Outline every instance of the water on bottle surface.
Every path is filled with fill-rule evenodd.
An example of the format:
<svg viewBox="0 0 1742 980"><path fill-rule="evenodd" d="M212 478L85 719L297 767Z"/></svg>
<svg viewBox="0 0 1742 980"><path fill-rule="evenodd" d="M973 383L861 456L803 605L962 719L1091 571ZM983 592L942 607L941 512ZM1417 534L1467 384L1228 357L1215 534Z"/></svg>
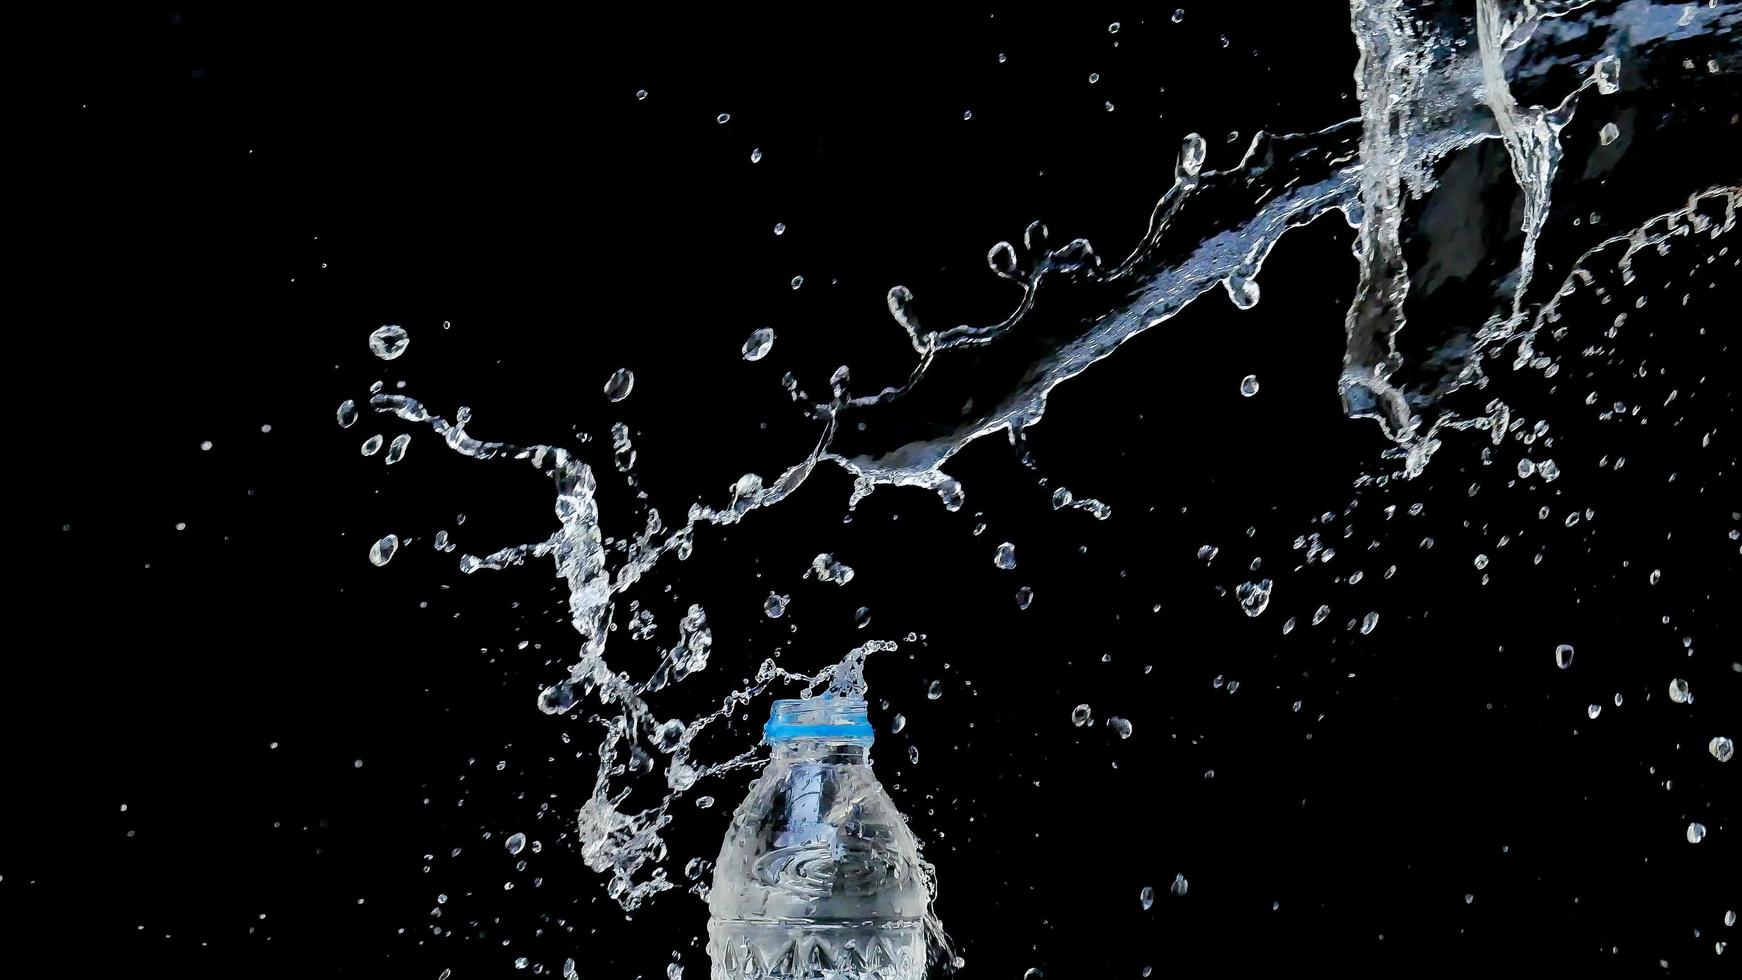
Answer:
<svg viewBox="0 0 1742 980"><path fill-rule="evenodd" d="M717 862L710 898L709 951L713 980L920 980L926 973L928 892L918 844L895 805L872 772L869 753L873 738L863 698L827 696L776 701L766 731L774 756L735 813Z"/></svg>

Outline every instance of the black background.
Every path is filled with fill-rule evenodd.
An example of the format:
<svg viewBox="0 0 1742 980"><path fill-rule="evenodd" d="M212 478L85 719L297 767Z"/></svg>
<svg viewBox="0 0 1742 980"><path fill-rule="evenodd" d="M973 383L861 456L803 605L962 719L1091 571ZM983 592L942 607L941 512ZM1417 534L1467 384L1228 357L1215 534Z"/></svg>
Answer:
<svg viewBox="0 0 1742 980"><path fill-rule="evenodd" d="M446 414L470 404L478 436L579 446L599 472L608 532L639 530L643 490L670 522L698 498L718 505L741 472L777 473L816 437L777 384L788 369L814 394L841 362L866 389L903 378L911 355L882 303L891 284L912 286L932 322L989 322L1008 310L1013 289L984 270L985 248L1038 217L1115 255L1138 234L1187 131L1209 137L1211 166L1231 164L1255 128L1310 129L1352 116L1354 48L1342 7L1213 10L1074 5L1039 11L632 10L582 16L487 11L364 17L341 6L87 14L43 37L67 48L30 94L52 132L29 150L22 286L46 300L14 318L14 481L41 495L16 516L20 622L8 660L0 946L26 977L165 967L171 976L553 976L570 956L589 979L705 975L703 904L675 890L626 917L569 846L573 813L593 783L595 727L534 709L576 645L547 565L467 577L428 543L441 528L473 554L548 535L552 495L532 471L457 459L429 433L374 414L341 431L333 409L381 378ZM869 670L880 731L898 710L910 724L877 744L878 769L940 868L942 914L972 977L1202 975L1266 966L1416 973L1487 964L1652 975L1708 975L1738 893L1734 778L1703 747L1738 717L1736 582L1734 264L1707 267L1690 305L1639 310L1626 356L1575 391L1517 381L1507 396L1553 422L1562 481L1509 481L1516 448L1478 460L1485 437L1454 435L1421 481L1352 493L1384 445L1374 426L1341 418L1334 386L1354 272L1347 229L1322 223L1284 240L1247 314L1212 296L1056 392L1026 469L997 438L972 446L948 467L968 491L959 514L919 490L881 490L847 516L848 478L822 470L794 500L699 542L637 594L663 623L656 644L613 637L613 664L643 674L691 601L706 605L717 636L713 665L659 702L686 717L738 684L764 656L811 671L864 639L924 635ZM746 775L701 784L718 806L675 805L669 873L713 853ZM1230 594L1256 556L1278 588L1264 615L1245 618ZM413 431L409 456L391 469L356 452L365 436ZM1651 425L1598 421L1588 388L1648 406ZM611 468L606 432L618 420L635 433L635 487ZM409 330L407 355L384 365L364 340L388 321ZM754 740L761 702L703 753L723 760ZM821 550L858 570L844 589L799 577ZM1057 485L1112 504L1110 521L1049 506ZM1316 530L1340 555L1301 570L1292 539ZM738 345L764 324L779 336L766 361L742 362ZM407 543L384 569L365 561L368 544L391 530ZM632 397L610 405L600 388L618 366L636 371ZM518 830L543 844L518 871L500 841ZM794 596L785 619L761 615L769 590ZM1015 571L990 563L1000 541L1018 545ZM1664 696L1677 675L1693 683L1691 707ZM1345 627L1371 609L1382 616L1371 636ZM1570 672L1552 662L1561 642L1579 650ZM1101 723L1115 714L1135 724L1127 741Z"/></svg>

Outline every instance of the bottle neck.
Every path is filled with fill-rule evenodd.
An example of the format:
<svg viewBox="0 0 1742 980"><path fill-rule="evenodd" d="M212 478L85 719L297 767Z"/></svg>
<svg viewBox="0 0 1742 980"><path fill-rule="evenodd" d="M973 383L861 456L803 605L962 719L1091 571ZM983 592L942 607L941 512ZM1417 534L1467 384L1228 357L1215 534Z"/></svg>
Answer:
<svg viewBox="0 0 1742 980"><path fill-rule="evenodd" d="M869 765L870 739L858 740L796 738L775 740L772 744L772 758L776 761L813 761L841 765Z"/></svg>

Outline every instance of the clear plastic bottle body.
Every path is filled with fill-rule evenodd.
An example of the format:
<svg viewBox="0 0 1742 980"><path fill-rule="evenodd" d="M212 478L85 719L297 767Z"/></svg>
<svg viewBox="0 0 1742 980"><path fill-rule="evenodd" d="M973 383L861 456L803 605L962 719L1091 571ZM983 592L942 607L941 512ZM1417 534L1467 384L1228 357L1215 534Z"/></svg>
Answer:
<svg viewBox="0 0 1742 980"><path fill-rule="evenodd" d="M774 757L735 813L717 862L710 897L709 952L714 980L923 980L927 961L925 920L927 896L916 840L871 769L868 754L871 738L861 699L819 699L780 702L768 729ZM803 705L825 701L822 723L779 726L783 706ZM836 732L831 717L843 711L847 719Z"/></svg>

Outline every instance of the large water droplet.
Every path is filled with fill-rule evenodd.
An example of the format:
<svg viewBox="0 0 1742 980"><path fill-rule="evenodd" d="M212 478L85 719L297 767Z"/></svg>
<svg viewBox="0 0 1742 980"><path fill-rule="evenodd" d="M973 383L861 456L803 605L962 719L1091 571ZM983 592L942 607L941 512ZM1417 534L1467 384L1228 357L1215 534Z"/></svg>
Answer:
<svg viewBox="0 0 1742 980"><path fill-rule="evenodd" d="M1004 542L997 547L993 561L997 568L1009 570L1016 568L1015 548L1012 542Z"/></svg>
<svg viewBox="0 0 1742 980"><path fill-rule="evenodd" d="M1688 681L1681 678L1674 678L1669 685L1669 695L1672 701L1679 704L1687 704L1693 702L1693 697Z"/></svg>
<svg viewBox="0 0 1742 980"><path fill-rule="evenodd" d="M610 377L604 387L603 391L608 400L613 403L621 402L631 394L634 382L633 372L626 368L619 368Z"/></svg>
<svg viewBox="0 0 1742 980"><path fill-rule="evenodd" d="M366 457L375 455L381 448L384 440L382 435L376 434L365 440L361 447L361 454Z"/></svg>
<svg viewBox="0 0 1742 980"><path fill-rule="evenodd" d="M943 691L940 681L934 680L929 686L927 692L928 699L933 700L937 700L942 697Z"/></svg>
<svg viewBox="0 0 1742 980"><path fill-rule="evenodd" d="M392 441L384 458L384 462L388 465L395 464L403 459L411 439L411 435L402 433L396 436Z"/></svg>
<svg viewBox="0 0 1742 980"><path fill-rule="evenodd" d="M765 601L763 609L767 618L778 619L784 614L790 596L782 596L771 592Z"/></svg>
<svg viewBox="0 0 1742 980"><path fill-rule="evenodd" d="M1613 122L1608 122L1599 131L1599 140L1602 145L1610 145L1618 138L1619 134L1618 126Z"/></svg>
<svg viewBox="0 0 1742 980"><path fill-rule="evenodd" d="M505 849L509 855L519 855L525 846L527 841L525 834L517 832L508 837L505 843Z"/></svg>
<svg viewBox="0 0 1742 980"><path fill-rule="evenodd" d="M1148 910L1153 906L1154 900L1154 889L1150 886L1144 886L1140 892L1140 902L1141 906L1144 910Z"/></svg>
<svg viewBox="0 0 1742 980"><path fill-rule="evenodd" d="M539 696L537 707L546 714L561 714L570 710L576 702L576 694L571 683L564 681L546 688Z"/></svg>
<svg viewBox="0 0 1742 980"><path fill-rule="evenodd" d="M1572 664L1575 652L1573 646L1569 644L1560 644L1555 649L1554 654L1557 667L1563 670L1569 669Z"/></svg>
<svg viewBox="0 0 1742 980"><path fill-rule="evenodd" d="M1199 560L1208 561L1213 560L1219 552L1219 547L1209 544L1205 544L1198 549L1196 555Z"/></svg>
<svg viewBox="0 0 1742 980"><path fill-rule="evenodd" d="M1687 828L1686 835L1687 841L1691 844L1696 844L1701 842L1706 835L1706 828L1702 823L1696 822L1690 822Z"/></svg>
<svg viewBox="0 0 1742 980"><path fill-rule="evenodd" d="M1372 633L1379 620L1379 614L1375 611L1370 611L1364 617L1360 627L1360 631L1363 635Z"/></svg>
<svg viewBox="0 0 1742 980"><path fill-rule="evenodd" d="M1734 756L1734 748L1732 740L1725 736L1718 736L1711 739L1708 745L1708 750L1712 756L1720 762L1727 762Z"/></svg>
<svg viewBox="0 0 1742 980"><path fill-rule="evenodd" d="M852 580L855 574L854 569L835 558L832 554L822 553L815 557L810 572L821 582L830 582L844 586Z"/></svg>
<svg viewBox="0 0 1742 980"><path fill-rule="evenodd" d="M358 413L354 401L347 399L338 407L336 414L337 422L341 428L348 428L355 423Z"/></svg>
<svg viewBox="0 0 1742 980"><path fill-rule="evenodd" d="M1253 397L1260 391L1260 383L1258 378L1254 375L1247 375L1241 380L1239 388L1240 392L1243 397Z"/></svg>
<svg viewBox="0 0 1742 980"><path fill-rule="evenodd" d="M404 353L409 344L409 337L405 330L397 325L383 325L369 335L369 348L382 360L394 360Z"/></svg>
<svg viewBox="0 0 1742 980"><path fill-rule="evenodd" d="M1599 716L1602 710L1602 706L1594 703L1587 706L1588 719L1595 720Z"/></svg>
<svg viewBox="0 0 1742 980"><path fill-rule="evenodd" d="M897 713L892 717L890 730L892 734L900 733L906 726L907 720L903 714Z"/></svg>
<svg viewBox="0 0 1742 980"><path fill-rule="evenodd" d="M1170 890L1173 895L1182 897L1186 895L1188 890L1188 882L1185 876L1182 874L1177 874L1170 888Z"/></svg>
<svg viewBox="0 0 1742 980"><path fill-rule="evenodd" d="M368 555L370 562L378 567L387 564L393 557L399 546L399 540L395 534L388 534L376 542L370 547Z"/></svg>
<svg viewBox="0 0 1742 980"><path fill-rule="evenodd" d="M761 360L769 353L775 340L775 331L767 326L755 330L744 343L741 348L743 360L752 362Z"/></svg>
<svg viewBox="0 0 1742 980"><path fill-rule="evenodd" d="M1071 719L1073 724L1078 727L1084 727L1091 723L1092 719L1092 712L1088 704L1079 704L1073 710L1071 714Z"/></svg>
<svg viewBox="0 0 1742 980"><path fill-rule="evenodd" d="M1596 86L1600 94L1608 95L1618 92L1620 88L1620 83L1619 79L1620 67L1618 59L1611 55L1598 60L1594 72Z"/></svg>
<svg viewBox="0 0 1742 980"><path fill-rule="evenodd" d="M1133 732L1133 725L1129 720L1118 716L1109 717L1107 724L1116 731L1121 739L1126 739L1130 738Z"/></svg>
<svg viewBox="0 0 1742 980"><path fill-rule="evenodd" d="M1268 604L1273 586L1272 579L1263 579L1256 582L1246 582L1237 586L1235 592L1245 614L1249 617L1256 617L1264 611Z"/></svg>

